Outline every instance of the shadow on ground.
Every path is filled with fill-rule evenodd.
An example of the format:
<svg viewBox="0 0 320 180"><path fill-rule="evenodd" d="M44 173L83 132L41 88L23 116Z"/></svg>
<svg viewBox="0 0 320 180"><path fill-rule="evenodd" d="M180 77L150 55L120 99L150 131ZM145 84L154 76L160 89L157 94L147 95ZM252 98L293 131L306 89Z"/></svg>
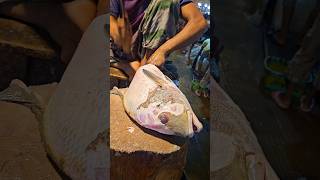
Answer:
<svg viewBox="0 0 320 180"><path fill-rule="evenodd" d="M190 66L187 66L187 59L184 55L177 51L171 58L178 69L180 84L180 89L185 95L188 99L195 113L204 126L203 130L198 134L197 134L190 140L187 158L187 164L185 170L186 179L191 180L210 179L210 126L208 121L209 117L210 104L209 99L201 98L197 97L191 90L192 72Z"/></svg>

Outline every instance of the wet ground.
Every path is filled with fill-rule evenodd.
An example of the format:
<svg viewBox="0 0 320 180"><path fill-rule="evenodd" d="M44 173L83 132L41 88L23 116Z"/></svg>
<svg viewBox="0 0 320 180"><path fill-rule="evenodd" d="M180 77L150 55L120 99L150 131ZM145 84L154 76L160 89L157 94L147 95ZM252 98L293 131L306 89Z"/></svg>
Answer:
<svg viewBox="0 0 320 180"><path fill-rule="evenodd" d="M263 150L271 165L274 169L281 179L295 179L299 176L306 176L310 179L320 179L319 167L320 157L320 130L320 116L316 113L307 114L294 110L285 111L278 108L269 97L264 94L259 87L260 80L264 74L263 60L265 56L264 41L263 30L249 23L243 11L246 5L244 0L235 1L229 0L216 0L214 10L216 22L216 31L217 35L221 40L225 47L221 57L222 68L221 85L225 90L241 108L246 115L251 124L252 128L256 135Z"/></svg>
<svg viewBox="0 0 320 180"><path fill-rule="evenodd" d="M209 179L210 163L210 135L209 122L208 124L210 106L209 99L197 97L191 90L192 72L190 66L187 66L187 58L181 52L177 52L172 55L172 59L175 65L178 69L178 71L180 78L180 90L185 94L189 101L194 111L204 126L203 130L198 134L197 134L190 140L187 158L187 164L185 169L185 173L187 180L192 180Z"/></svg>

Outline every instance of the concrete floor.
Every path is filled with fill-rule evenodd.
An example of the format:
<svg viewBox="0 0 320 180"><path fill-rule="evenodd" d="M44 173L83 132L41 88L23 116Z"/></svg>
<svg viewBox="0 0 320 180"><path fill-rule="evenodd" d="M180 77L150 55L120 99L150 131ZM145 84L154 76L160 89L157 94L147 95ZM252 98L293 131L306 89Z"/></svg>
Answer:
<svg viewBox="0 0 320 180"><path fill-rule="evenodd" d="M216 22L216 33L225 47L221 57L222 74L221 75L221 85L245 113L270 163L281 179L295 179L299 176L306 176L310 179L319 179L320 145L319 136L320 138L320 116L313 114L305 114L294 110L284 111L278 108L269 97L265 96L259 88L260 80L264 74L263 63L264 56L263 37L262 30L250 24L244 15L243 10L246 6L246 2L242 0L235 1L231 0L216 0L214 8L214 14Z"/></svg>
<svg viewBox="0 0 320 180"><path fill-rule="evenodd" d="M202 131L198 134L197 134L190 140L187 158L187 164L185 169L185 173L187 180L202 180L209 179L210 173L210 128L208 119L210 115L209 112L210 108L210 103L209 98L200 98L191 91L192 71L190 66L187 66L187 59L184 54L182 54L178 51L173 54L171 58L178 69L180 84L180 90L185 94L193 109L193 110L202 123L204 127Z"/></svg>

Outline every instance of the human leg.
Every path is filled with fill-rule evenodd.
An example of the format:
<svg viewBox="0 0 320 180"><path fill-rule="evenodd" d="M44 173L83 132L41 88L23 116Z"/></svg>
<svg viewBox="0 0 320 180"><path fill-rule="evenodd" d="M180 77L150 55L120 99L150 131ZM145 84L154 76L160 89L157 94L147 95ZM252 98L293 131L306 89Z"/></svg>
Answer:
<svg viewBox="0 0 320 180"><path fill-rule="evenodd" d="M320 14L319 14L313 25L313 26L303 40L301 48L299 49L289 64L288 71L288 77L289 81L288 86L286 92L272 92L272 96L275 101L280 107L285 109L289 107L291 103L291 97L294 91L295 85L305 81L310 71L313 67L317 61L315 57L320 48Z"/></svg>
<svg viewBox="0 0 320 180"><path fill-rule="evenodd" d="M291 20L293 16L295 8L296 0L284 0L283 3L283 14L282 23L280 31L275 34L275 40L276 40L278 44L283 45L286 43L286 40L290 25Z"/></svg>

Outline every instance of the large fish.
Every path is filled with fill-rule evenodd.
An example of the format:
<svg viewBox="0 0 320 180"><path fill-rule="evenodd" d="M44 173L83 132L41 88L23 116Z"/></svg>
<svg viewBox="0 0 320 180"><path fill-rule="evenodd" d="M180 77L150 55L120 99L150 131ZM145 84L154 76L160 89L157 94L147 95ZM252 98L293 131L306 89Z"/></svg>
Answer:
<svg viewBox="0 0 320 180"><path fill-rule="evenodd" d="M144 127L158 132L163 134L180 136L185 137L192 137L195 131L198 132L202 129L202 125L193 111L186 97L172 81L166 76L154 65L149 64L143 66L138 69L129 87L124 92L120 89L116 91L122 95L124 107L129 116L135 120L139 124Z"/></svg>

